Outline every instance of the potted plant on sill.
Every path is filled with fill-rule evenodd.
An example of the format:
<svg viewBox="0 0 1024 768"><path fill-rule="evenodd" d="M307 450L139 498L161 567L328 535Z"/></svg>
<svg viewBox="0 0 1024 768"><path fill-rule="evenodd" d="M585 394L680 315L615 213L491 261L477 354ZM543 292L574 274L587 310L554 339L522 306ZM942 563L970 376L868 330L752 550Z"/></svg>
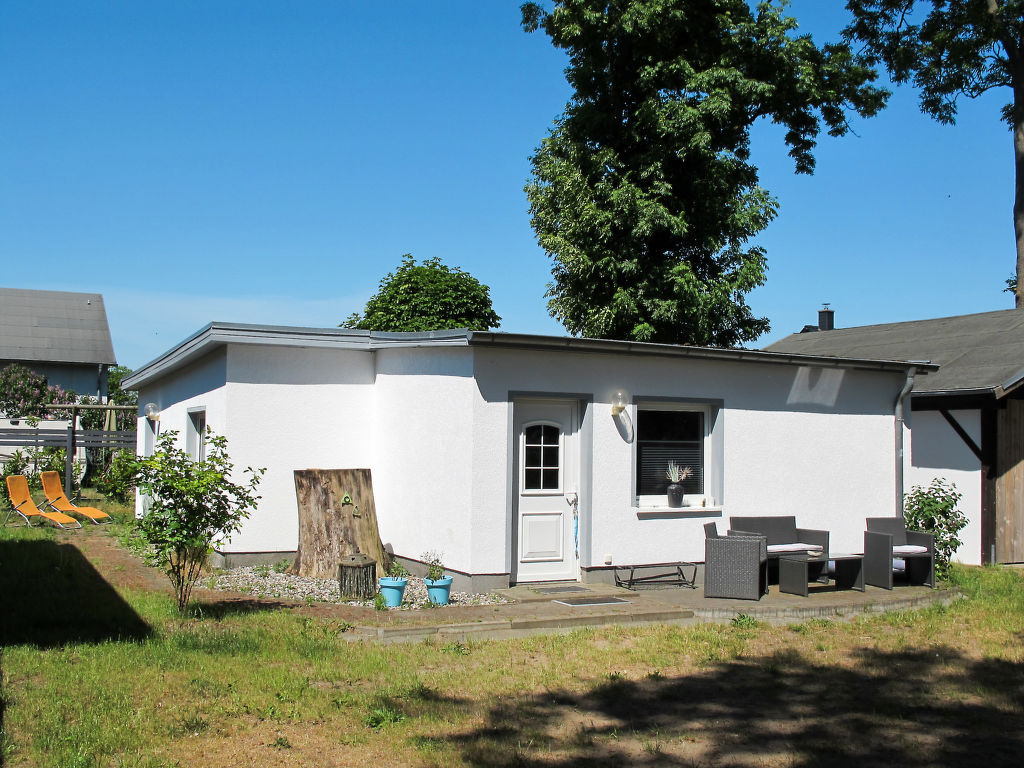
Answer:
<svg viewBox="0 0 1024 768"><path fill-rule="evenodd" d="M683 507L684 489L682 483L692 475L692 470L690 467L681 465L674 461L669 461L666 473L666 477L670 482L667 488L668 507L673 508L679 508Z"/></svg>
<svg viewBox="0 0 1024 768"><path fill-rule="evenodd" d="M424 562L429 570L424 580L430 602L436 605L448 605L453 577L445 575L445 570L439 553L427 552L422 555Z"/></svg>
<svg viewBox="0 0 1024 768"><path fill-rule="evenodd" d="M387 607L397 607L401 604L408 581L409 572L394 558L387 575L379 578L378 583Z"/></svg>

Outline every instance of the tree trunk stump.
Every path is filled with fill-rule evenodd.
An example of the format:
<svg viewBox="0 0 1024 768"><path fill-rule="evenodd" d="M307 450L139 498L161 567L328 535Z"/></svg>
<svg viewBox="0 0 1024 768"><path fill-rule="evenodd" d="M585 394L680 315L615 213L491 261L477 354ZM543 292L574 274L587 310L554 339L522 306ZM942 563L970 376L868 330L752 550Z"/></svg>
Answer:
<svg viewBox="0 0 1024 768"><path fill-rule="evenodd" d="M343 557L338 567L339 591L342 599L357 599L368 600L373 598L377 591L377 575L376 562L369 556L362 553Z"/></svg>
<svg viewBox="0 0 1024 768"><path fill-rule="evenodd" d="M385 574L391 563L391 556L384 550L379 533L374 502L370 469L309 469L294 471L298 510L299 535L296 558L290 571L306 578L339 579L339 566L347 556L363 553L373 559L378 573Z"/></svg>

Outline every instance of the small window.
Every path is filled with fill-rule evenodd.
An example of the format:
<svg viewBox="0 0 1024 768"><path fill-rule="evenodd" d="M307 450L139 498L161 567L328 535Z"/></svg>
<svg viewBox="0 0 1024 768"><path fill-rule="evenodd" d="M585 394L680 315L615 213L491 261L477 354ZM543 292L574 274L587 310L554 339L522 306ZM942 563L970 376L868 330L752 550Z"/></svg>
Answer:
<svg viewBox="0 0 1024 768"><path fill-rule="evenodd" d="M523 489L529 491L557 491L561 488L560 469L561 449L560 431L558 427L550 424L535 424L524 427L523 472Z"/></svg>
<svg viewBox="0 0 1024 768"><path fill-rule="evenodd" d="M187 427L186 442L186 450L193 459L200 462L205 459L206 416L205 410L193 411L188 414L189 420Z"/></svg>
<svg viewBox="0 0 1024 768"><path fill-rule="evenodd" d="M705 494L706 454L708 410L702 407L652 407L638 407L636 429L636 495L649 503L664 503L670 481L667 472L670 461L690 470L689 477L682 482L685 495L701 495Z"/></svg>

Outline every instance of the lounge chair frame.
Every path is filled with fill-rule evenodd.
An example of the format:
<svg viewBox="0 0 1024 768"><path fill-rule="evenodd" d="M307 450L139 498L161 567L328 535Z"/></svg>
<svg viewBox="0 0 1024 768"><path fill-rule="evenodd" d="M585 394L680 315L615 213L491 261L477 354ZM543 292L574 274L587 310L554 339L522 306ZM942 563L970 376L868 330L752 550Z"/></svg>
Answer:
<svg viewBox="0 0 1024 768"><path fill-rule="evenodd" d="M112 517L98 509L91 507L81 507L74 504L68 499L60 482L59 472L51 471L44 471L41 475L43 490L46 500L46 506L56 512L66 515L78 515L97 525L108 524L113 521Z"/></svg>
<svg viewBox="0 0 1024 768"><path fill-rule="evenodd" d="M39 509L29 493L27 478L23 475L9 475L6 479L11 508L5 516L3 526L7 525L12 512L15 512L23 518L26 526L33 527L30 517L40 517L65 530L82 528L81 523L62 512L47 512Z"/></svg>

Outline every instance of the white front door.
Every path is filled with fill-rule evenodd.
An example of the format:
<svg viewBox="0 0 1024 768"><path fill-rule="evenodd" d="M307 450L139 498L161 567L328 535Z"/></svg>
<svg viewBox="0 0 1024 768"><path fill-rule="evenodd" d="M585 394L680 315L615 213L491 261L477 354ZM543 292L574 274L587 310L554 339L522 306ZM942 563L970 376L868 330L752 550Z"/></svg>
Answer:
<svg viewBox="0 0 1024 768"><path fill-rule="evenodd" d="M517 488L513 550L516 560L513 578L515 582L574 580L579 577L577 545L578 519L579 448L578 403L572 400L517 400L514 404L515 465L517 476Z"/></svg>

